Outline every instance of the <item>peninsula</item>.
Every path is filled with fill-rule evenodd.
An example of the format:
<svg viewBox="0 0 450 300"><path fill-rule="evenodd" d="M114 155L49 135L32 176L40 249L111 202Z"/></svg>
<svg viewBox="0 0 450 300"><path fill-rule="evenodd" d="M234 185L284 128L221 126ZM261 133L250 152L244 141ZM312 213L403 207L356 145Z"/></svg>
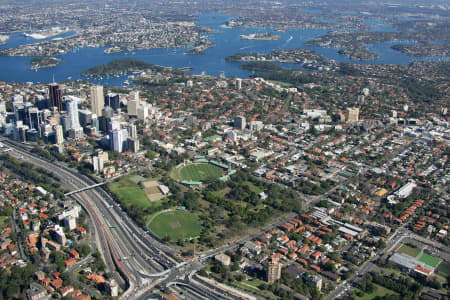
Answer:
<svg viewBox="0 0 450 300"><path fill-rule="evenodd" d="M149 70L160 72L165 68L163 67L157 66L153 64L143 61L134 59L129 59L123 58L125 59L120 59L114 60L106 64L96 66L89 69L81 73L82 76L94 76L94 77L98 76L115 75L128 72L144 71Z"/></svg>

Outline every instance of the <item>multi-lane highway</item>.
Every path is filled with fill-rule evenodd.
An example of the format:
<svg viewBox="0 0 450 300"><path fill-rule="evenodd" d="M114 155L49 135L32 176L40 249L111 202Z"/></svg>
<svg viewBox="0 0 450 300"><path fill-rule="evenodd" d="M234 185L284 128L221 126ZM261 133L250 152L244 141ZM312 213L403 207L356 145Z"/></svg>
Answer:
<svg viewBox="0 0 450 300"><path fill-rule="evenodd" d="M206 261L218 253L235 248L239 243L253 238L256 234L237 240L230 244L201 254L199 258L181 262L177 258L180 251L162 243L149 231L141 228L133 221L127 215L105 190L99 186L69 195L88 213L91 230L91 248L95 248L102 256L108 269L124 290L121 299L147 299L152 295L157 295L157 290L169 286L174 286L178 290L183 290L192 295L200 296L197 299L248 299L244 297L229 294L224 290L202 281L194 275L199 270L203 267ZM79 190L94 185L94 181L59 162L52 162L31 153L26 145L5 139L1 139L3 143L14 150L7 153L16 157L52 172L60 178L62 184L72 190ZM282 223L293 216L289 215L275 223ZM263 229L274 226L274 222Z"/></svg>
<svg viewBox="0 0 450 300"><path fill-rule="evenodd" d="M137 291L147 286L153 279L152 274L157 274L167 269L173 268L177 263L176 258L172 255L176 254L176 250L160 243L132 221L103 189L98 187L72 196L84 209L88 213L93 229L96 248L101 254L105 261L107 267L121 285L124 290L123 298L133 298ZM63 184L73 190L77 190L95 184L92 180L67 167L61 163L48 161L29 152L26 146L6 140L2 142L16 151L9 151L9 154L48 170L58 176Z"/></svg>

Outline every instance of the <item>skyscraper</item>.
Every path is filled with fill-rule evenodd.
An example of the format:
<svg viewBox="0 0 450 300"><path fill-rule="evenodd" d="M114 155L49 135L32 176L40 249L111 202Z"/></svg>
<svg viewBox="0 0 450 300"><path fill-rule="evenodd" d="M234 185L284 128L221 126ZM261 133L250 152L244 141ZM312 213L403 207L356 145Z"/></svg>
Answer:
<svg viewBox="0 0 450 300"><path fill-rule="evenodd" d="M102 110L104 106L104 101L103 86L97 85L99 86L92 86L91 89L91 111L98 116L102 116Z"/></svg>
<svg viewBox="0 0 450 300"><path fill-rule="evenodd" d="M281 274L282 264L277 260L279 259L272 259L272 261L268 263L267 282L270 284L272 284L281 278Z"/></svg>
<svg viewBox="0 0 450 300"><path fill-rule="evenodd" d="M246 118L243 116L237 116L236 118L235 116L234 122L234 126L239 129L242 130L246 128Z"/></svg>
<svg viewBox="0 0 450 300"><path fill-rule="evenodd" d="M63 144L64 140L63 131L63 127L60 125L56 125L55 127L54 125L55 133L55 144L59 145Z"/></svg>
<svg viewBox="0 0 450 300"><path fill-rule="evenodd" d="M59 110L57 111L62 111L63 109L62 105L63 105L62 95L62 91L59 85L55 83L51 83L48 88L49 92L50 105L51 107L55 107Z"/></svg>
<svg viewBox="0 0 450 300"><path fill-rule="evenodd" d="M72 99L66 102L66 109L68 117L70 121L70 129L76 129L80 128L79 118L78 109L78 103L77 101Z"/></svg>
<svg viewBox="0 0 450 300"><path fill-rule="evenodd" d="M239 90L242 88L242 79L238 78L236 80L236 89Z"/></svg>
<svg viewBox="0 0 450 300"><path fill-rule="evenodd" d="M105 97L105 104L103 105L111 107L114 110L116 110L120 108L120 99L118 94L110 93L108 93Z"/></svg>
<svg viewBox="0 0 450 300"><path fill-rule="evenodd" d="M110 141L110 148L112 151L119 152L119 153L124 151L126 147L127 137L128 139L128 133L127 129L117 129L109 133Z"/></svg>

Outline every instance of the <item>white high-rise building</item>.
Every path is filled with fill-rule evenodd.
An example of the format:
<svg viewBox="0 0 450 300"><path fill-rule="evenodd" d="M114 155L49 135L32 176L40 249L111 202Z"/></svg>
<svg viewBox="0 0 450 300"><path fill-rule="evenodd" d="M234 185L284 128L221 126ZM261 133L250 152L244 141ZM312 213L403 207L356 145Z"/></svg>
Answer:
<svg viewBox="0 0 450 300"><path fill-rule="evenodd" d="M127 107L128 115L136 117L137 116L137 112L140 105L139 91L133 91L130 93L130 97L128 102L127 103Z"/></svg>
<svg viewBox="0 0 450 300"><path fill-rule="evenodd" d="M128 133L127 129L118 129L111 132L110 133L110 149L113 151L121 153L125 150L126 142L128 137Z"/></svg>
<svg viewBox="0 0 450 300"><path fill-rule="evenodd" d="M242 87L242 79L238 78L236 80L236 89L240 90Z"/></svg>
<svg viewBox="0 0 450 300"><path fill-rule="evenodd" d="M96 86L92 86L91 89L91 111L98 116L102 116L102 110L104 106L104 97L103 86L98 85Z"/></svg>
<svg viewBox="0 0 450 300"><path fill-rule="evenodd" d="M140 100L131 100L127 102L127 107L128 115L136 117L138 113L138 110L140 106Z"/></svg>
<svg viewBox="0 0 450 300"><path fill-rule="evenodd" d="M77 129L81 127L79 122L78 105L78 101L77 101L73 99L66 102L66 109L68 117L70 121L70 128L73 129Z"/></svg>
<svg viewBox="0 0 450 300"><path fill-rule="evenodd" d="M97 155L99 156L93 156L92 159L93 171L96 173L102 172L104 167L104 165L103 156Z"/></svg>
<svg viewBox="0 0 450 300"><path fill-rule="evenodd" d="M148 116L148 106L146 102L142 103L137 110L137 116L139 120L145 120Z"/></svg>
<svg viewBox="0 0 450 300"><path fill-rule="evenodd" d="M114 116L110 118L109 126L108 131L110 132L121 129L120 128L120 116Z"/></svg>

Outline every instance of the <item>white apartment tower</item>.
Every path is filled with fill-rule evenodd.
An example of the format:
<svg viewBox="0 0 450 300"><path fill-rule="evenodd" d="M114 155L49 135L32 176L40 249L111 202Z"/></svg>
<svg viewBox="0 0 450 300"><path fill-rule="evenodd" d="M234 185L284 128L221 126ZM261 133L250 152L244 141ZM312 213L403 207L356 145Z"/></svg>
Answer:
<svg viewBox="0 0 450 300"><path fill-rule="evenodd" d="M61 125L57 125L54 127L55 133L55 143L58 145L60 145L64 143L63 128Z"/></svg>

